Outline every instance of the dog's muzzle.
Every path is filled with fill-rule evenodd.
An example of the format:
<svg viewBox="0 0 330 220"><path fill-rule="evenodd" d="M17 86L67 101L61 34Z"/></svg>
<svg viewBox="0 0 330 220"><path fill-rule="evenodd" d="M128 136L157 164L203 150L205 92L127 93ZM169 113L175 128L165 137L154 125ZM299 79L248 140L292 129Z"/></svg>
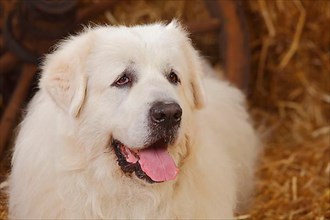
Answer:
<svg viewBox="0 0 330 220"><path fill-rule="evenodd" d="M177 133L180 126L182 111L181 107L176 102L156 102L151 105L149 112L149 137L145 145L137 149L135 145L135 150L131 147L124 144L119 140L113 139L111 144L114 148L118 163L124 173L135 173L138 178L145 180L150 183L167 181L175 179L179 170L178 169L172 157L168 152L168 147L173 144L177 137Z"/></svg>

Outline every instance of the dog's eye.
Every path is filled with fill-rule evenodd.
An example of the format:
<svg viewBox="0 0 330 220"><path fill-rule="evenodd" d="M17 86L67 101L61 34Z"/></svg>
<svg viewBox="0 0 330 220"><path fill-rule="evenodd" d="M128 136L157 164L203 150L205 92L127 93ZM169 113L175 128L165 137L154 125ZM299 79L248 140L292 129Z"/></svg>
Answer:
<svg viewBox="0 0 330 220"><path fill-rule="evenodd" d="M119 87L124 86L130 84L132 80L131 81L131 77L127 74L122 75L119 79L117 79L113 85Z"/></svg>
<svg viewBox="0 0 330 220"><path fill-rule="evenodd" d="M167 78L168 78L169 82L171 82L173 84L177 84L181 82L179 78L175 72L173 71L171 71Z"/></svg>

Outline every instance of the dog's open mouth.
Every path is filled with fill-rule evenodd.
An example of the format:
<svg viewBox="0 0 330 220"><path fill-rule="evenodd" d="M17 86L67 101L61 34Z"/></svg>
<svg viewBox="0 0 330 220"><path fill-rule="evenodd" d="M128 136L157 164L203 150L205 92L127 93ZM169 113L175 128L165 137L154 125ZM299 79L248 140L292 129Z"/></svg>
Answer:
<svg viewBox="0 0 330 220"><path fill-rule="evenodd" d="M113 139L112 144L114 148L115 153L118 159L118 163L122 170L126 173L131 173L135 172L135 175L141 179L145 180L150 183L162 182L175 179L178 173L178 169L174 161L167 151L167 143L162 139L147 147L140 150L134 151L129 148L117 140Z"/></svg>

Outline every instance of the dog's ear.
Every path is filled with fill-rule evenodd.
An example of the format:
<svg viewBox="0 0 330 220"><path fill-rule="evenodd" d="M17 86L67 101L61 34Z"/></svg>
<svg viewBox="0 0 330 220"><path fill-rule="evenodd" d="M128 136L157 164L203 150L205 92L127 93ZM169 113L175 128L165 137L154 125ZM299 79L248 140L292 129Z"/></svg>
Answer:
<svg viewBox="0 0 330 220"><path fill-rule="evenodd" d="M182 25L175 19L174 18L165 28L170 29L175 31L178 33L176 37L181 38L182 41L184 46L183 50L185 54L185 56L188 62L188 66L190 74L190 85L193 96L193 104L196 109L200 109L204 107L205 103L205 96L201 78L202 78L203 74L202 59L199 55L198 51L195 50L188 35L188 33Z"/></svg>
<svg viewBox="0 0 330 220"><path fill-rule="evenodd" d="M45 90L57 105L74 117L76 118L82 106L84 101L87 82L87 79L85 71L85 62L90 50L90 37L87 31L86 32L71 38L65 41L57 48L55 52L47 56L43 66L42 76L40 82L40 88Z"/></svg>
<svg viewBox="0 0 330 220"><path fill-rule="evenodd" d="M205 94L202 82L203 71L201 59L199 56L197 51L190 45L188 45L188 51L189 55L186 55L188 59L190 54L189 66L191 74L191 89L193 94L194 104L196 109L200 109L204 107L205 103Z"/></svg>
<svg viewBox="0 0 330 220"><path fill-rule="evenodd" d="M194 98L194 103L196 108L199 109L203 108L205 104L205 95L204 90L202 84L201 78L199 74L194 74L191 84L192 89Z"/></svg>

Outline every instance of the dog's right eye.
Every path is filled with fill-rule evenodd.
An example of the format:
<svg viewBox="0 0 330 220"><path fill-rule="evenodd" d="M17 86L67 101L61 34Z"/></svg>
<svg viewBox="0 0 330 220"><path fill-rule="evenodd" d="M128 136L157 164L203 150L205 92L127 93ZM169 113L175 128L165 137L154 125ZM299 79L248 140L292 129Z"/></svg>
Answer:
<svg viewBox="0 0 330 220"><path fill-rule="evenodd" d="M112 84L112 86L120 87L124 86L129 85L132 83L132 79L130 75L125 73L123 75Z"/></svg>

